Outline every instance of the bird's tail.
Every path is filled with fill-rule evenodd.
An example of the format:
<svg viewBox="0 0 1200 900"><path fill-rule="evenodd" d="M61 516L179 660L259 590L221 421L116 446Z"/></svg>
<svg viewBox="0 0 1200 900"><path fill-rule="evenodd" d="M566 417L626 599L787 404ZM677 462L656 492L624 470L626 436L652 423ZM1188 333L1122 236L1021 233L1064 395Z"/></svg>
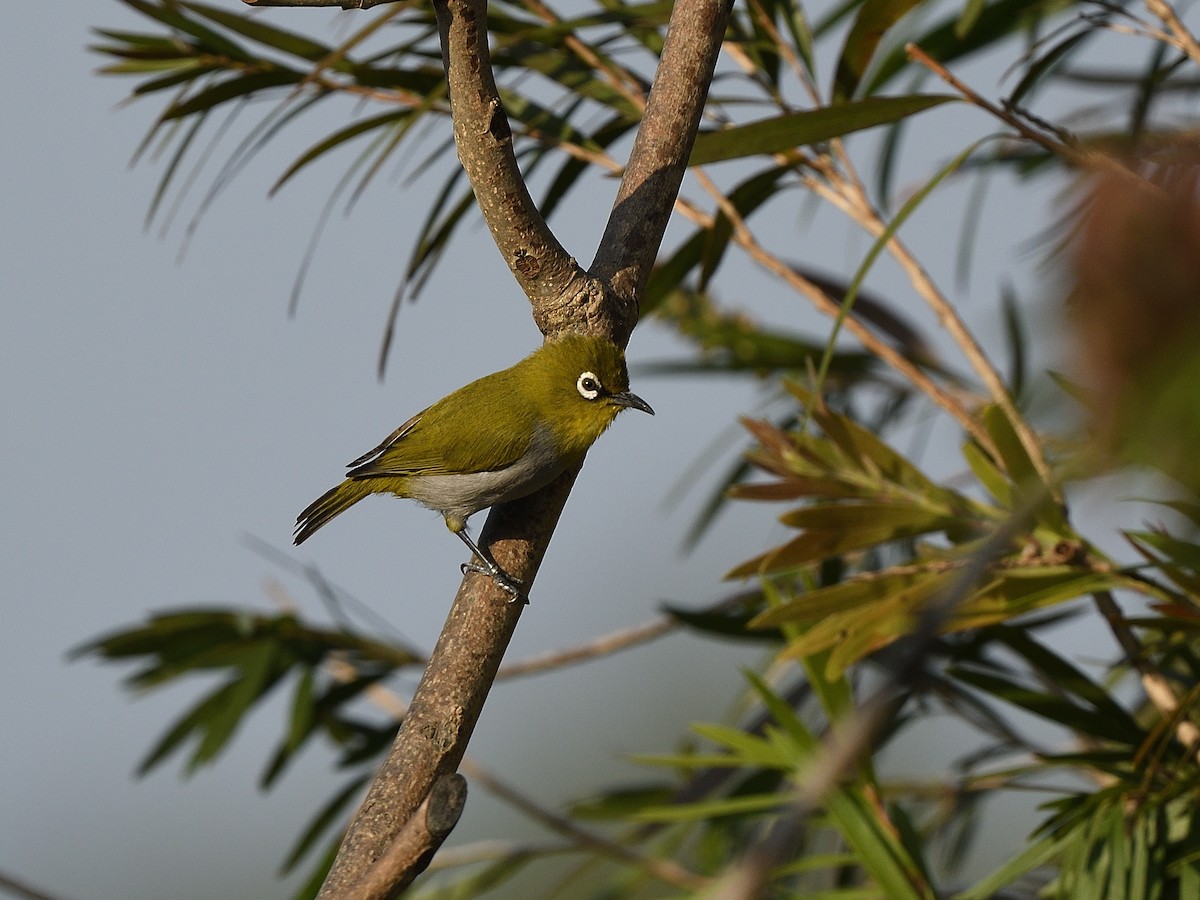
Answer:
<svg viewBox="0 0 1200 900"><path fill-rule="evenodd" d="M368 495L372 492L369 480L347 479L321 496L306 508L297 519L294 541L296 545L300 544L326 523Z"/></svg>

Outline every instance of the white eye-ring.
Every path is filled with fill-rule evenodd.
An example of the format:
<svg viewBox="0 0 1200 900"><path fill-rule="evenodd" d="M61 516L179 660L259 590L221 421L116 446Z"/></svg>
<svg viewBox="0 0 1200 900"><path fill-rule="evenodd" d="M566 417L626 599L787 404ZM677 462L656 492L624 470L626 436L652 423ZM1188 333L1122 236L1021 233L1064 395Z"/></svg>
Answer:
<svg viewBox="0 0 1200 900"><path fill-rule="evenodd" d="M581 396L588 400L594 400L599 396L601 388L600 382L593 373L589 371L585 371L579 377L577 381L577 389Z"/></svg>

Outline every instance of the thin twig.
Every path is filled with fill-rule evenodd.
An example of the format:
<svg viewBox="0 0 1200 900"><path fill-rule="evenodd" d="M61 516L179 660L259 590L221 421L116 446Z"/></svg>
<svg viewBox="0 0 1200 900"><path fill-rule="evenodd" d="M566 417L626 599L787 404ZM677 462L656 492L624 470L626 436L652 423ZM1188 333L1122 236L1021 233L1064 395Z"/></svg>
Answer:
<svg viewBox="0 0 1200 900"><path fill-rule="evenodd" d="M468 777L493 794L519 809L529 817L558 833L570 838L574 843L638 867L664 882L683 889L696 890L708 886L710 880L691 871L670 860L644 855L631 848L579 827L573 821L536 804L498 778L472 759L464 758L460 768Z"/></svg>
<svg viewBox="0 0 1200 900"><path fill-rule="evenodd" d="M1133 183L1146 190L1157 190L1154 186L1111 156L1082 146L1077 140L1059 129L1052 136L1032 127L1026 119L1014 111L997 105L987 100L955 76L947 69L914 44L908 43L905 48L910 58L928 69L961 94L964 99L1014 128L1022 137L1037 144L1049 152L1080 168L1110 173Z"/></svg>
<svg viewBox="0 0 1200 900"><path fill-rule="evenodd" d="M661 616L643 623L606 634L573 646L555 650L502 666L495 677L500 680L538 673L587 661L654 640L678 627L679 621L669 616Z"/></svg>
<svg viewBox="0 0 1200 900"><path fill-rule="evenodd" d="M1181 50L1196 64L1200 65L1200 44L1179 18L1172 6L1164 0L1145 0L1145 4L1148 10L1154 15L1166 26L1170 37L1169 42Z"/></svg>
<svg viewBox="0 0 1200 900"><path fill-rule="evenodd" d="M625 69L611 65L603 59L586 43L573 33L567 33L563 39L564 45L569 49L585 64L603 76L603 80L619 93L639 112L645 111L646 97L640 83ZM539 0L523 0L524 5L548 24L559 25L563 19Z"/></svg>
<svg viewBox="0 0 1200 900"><path fill-rule="evenodd" d="M867 349L902 375L946 412L989 453L996 453L991 437L962 403L902 354L878 337L857 319L852 316L845 319L845 326ZM696 178L717 203L732 225L734 242L760 265L809 299L822 312L836 319L841 313L841 306L819 287L776 256L762 247L728 198L698 166L694 171Z"/></svg>
<svg viewBox="0 0 1200 900"><path fill-rule="evenodd" d="M1200 762L1200 729L1194 721L1181 715L1180 703L1166 676L1146 658L1143 645L1134 634L1110 591L1099 591L1092 596L1099 612L1107 623L1131 666L1138 672L1144 690L1148 698L1158 711L1167 719L1179 718L1175 728L1175 736L1187 753L1194 755Z"/></svg>

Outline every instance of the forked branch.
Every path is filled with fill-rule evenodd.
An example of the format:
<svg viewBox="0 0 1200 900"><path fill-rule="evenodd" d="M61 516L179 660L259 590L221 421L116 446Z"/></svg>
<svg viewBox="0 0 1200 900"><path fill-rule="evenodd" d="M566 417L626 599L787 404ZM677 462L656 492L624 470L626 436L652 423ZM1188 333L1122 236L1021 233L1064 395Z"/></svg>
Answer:
<svg viewBox="0 0 1200 900"><path fill-rule="evenodd" d="M568 330L607 334L623 346L637 321L639 296L657 253L686 168L729 15L732 0L679 0L673 10L661 59L640 130L591 273L585 273L555 239L531 200L513 154L510 128L493 78L487 43L486 0L435 0L458 153L497 246L531 302L535 322L547 336ZM396 739L352 822L319 896L390 897L426 864L440 837L402 873L377 861L403 855L393 850L433 788L456 771L523 608L509 599L491 578L470 574L464 579ZM505 571L531 586L577 472L570 472L530 497L493 509L479 539Z"/></svg>

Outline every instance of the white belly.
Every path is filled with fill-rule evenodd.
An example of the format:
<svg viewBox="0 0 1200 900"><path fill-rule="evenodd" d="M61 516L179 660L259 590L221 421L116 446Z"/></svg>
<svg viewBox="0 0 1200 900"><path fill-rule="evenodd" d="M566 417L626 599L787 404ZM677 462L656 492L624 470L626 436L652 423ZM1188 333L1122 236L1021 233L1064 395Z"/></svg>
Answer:
<svg viewBox="0 0 1200 900"><path fill-rule="evenodd" d="M540 431L535 436L528 452L515 463L503 469L476 473L412 476L406 485L408 496L425 506L443 512L448 522L452 519L463 520L479 510L528 495L549 483L566 469L570 461L560 459L554 452L548 435Z"/></svg>

